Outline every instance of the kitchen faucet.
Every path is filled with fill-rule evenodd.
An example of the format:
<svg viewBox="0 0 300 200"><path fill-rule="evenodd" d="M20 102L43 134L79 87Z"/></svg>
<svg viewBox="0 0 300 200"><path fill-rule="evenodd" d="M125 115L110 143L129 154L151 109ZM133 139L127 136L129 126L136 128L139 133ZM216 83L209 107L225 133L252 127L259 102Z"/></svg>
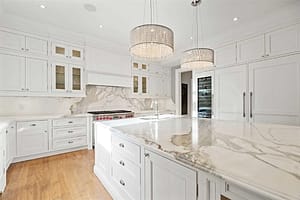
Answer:
<svg viewBox="0 0 300 200"><path fill-rule="evenodd" d="M154 109L155 109L155 115L157 118L158 120L159 118L159 111L158 102L156 99L152 101L151 107Z"/></svg>

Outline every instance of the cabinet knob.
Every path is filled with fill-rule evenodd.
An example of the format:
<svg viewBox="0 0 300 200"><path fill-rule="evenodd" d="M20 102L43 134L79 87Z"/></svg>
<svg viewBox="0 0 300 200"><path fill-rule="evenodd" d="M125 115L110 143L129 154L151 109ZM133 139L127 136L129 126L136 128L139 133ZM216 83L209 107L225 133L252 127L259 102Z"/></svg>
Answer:
<svg viewBox="0 0 300 200"><path fill-rule="evenodd" d="M122 186L125 186L125 183L121 178L120 183Z"/></svg>
<svg viewBox="0 0 300 200"><path fill-rule="evenodd" d="M126 146L122 143L121 143L118 145L122 148L124 148Z"/></svg>
<svg viewBox="0 0 300 200"><path fill-rule="evenodd" d="M148 153L144 153L144 156L147 158L151 157L150 156L150 154Z"/></svg>
<svg viewBox="0 0 300 200"><path fill-rule="evenodd" d="M119 161L119 164L123 166L125 166L125 165L124 161L120 160L122 161Z"/></svg>
<svg viewBox="0 0 300 200"><path fill-rule="evenodd" d="M24 48L22 48L20 49L24 51Z"/></svg>
<svg viewBox="0 0 300 200"><path fill-rule="evenodd" d="M73 133L73 131L68 131L68 133Z"/></svg>

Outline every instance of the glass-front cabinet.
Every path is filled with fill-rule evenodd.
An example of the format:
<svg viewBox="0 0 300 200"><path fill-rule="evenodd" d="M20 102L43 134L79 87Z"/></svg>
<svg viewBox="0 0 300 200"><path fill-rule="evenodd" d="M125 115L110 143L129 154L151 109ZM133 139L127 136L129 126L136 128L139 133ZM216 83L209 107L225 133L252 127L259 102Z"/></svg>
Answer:
<svg viewBox="0 0 300 200"><path fill-rule="evenodd" d="M83 59L83 48L71 46L66 44L61 43L57 43L53 42L52 45L52 55L56 57L60 57L62 58L75 60L82 61Z"/></svg>
<svg viewBox="0 0 300 200"><path fill-rule="evenodd" d="M71 93L82 92L84 91L83 86L83 70L81 66L71 65L72 64L56 63L54 64L53 65L53 70L52 89L53 91L58 92Z"/></svg>
<svg viewBox="0 0 300 200"><path fill-rule="evenodd" d="M142 75L136 75L138 74L132 76L132 78L133 83L132 90L133 94L138 94L147 95L148 93L148 76Z"/></svg>

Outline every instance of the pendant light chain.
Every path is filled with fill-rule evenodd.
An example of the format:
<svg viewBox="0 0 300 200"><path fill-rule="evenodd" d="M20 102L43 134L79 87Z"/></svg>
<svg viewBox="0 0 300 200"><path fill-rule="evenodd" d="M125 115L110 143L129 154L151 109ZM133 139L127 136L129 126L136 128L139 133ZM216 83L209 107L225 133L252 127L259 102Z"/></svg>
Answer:
<svg viewBox="0 0 300 200"><path fill-rule="evenodd" d="M197 33L196 38L196 42L198 48L199 46L199 30L198 15L198 6L195 7L196 11L196 35Z"/></svg>

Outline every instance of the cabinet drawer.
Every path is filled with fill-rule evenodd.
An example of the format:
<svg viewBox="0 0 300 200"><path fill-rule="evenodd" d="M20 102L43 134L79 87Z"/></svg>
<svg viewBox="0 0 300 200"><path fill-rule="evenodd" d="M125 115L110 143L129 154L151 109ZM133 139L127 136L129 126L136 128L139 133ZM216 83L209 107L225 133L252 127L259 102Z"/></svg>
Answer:
<svg viewBox="0 0 300 200"><path fill-rule="evenodd" d="M227 200L226 199L226 198L230 200L253 200L251 199L260 200L272 200L269 198L263 197L256 194L250 191L246 190L243 188L234 184L229 183L225 181L223 184L224 188L223 193L222 191L223 199Z"/></svg>
<svg viewBox="0 0 300 200"><path fill-rule="evenodd" d="M133 200L139 200L140 198L140 180L134 177L129 173L125 170L120 167L118 163L114 162L112 162L112 177L113 181L117 187L124 191L127 195L127 199L125 196L124 199Z"/></svg>
<svg viewBox="0 0 300 200"><path fill-rule="evenodd" d="M83 146L87 144L87 138L85 135L84 137L80 137L67 139L57 140L53 141L53 148L54 150L65 149L76 147Z"/></svg>
<svg viewBox="0 0 300 200"><path fill-rule="evenodd" d="M76 128L72 128L58 129L54 129L53 132L53 139L57 139L72 138L80 136L85 136L86 134L86 127L80 127Z"/></svg>
<svg viewBox="0 0 300 200"><path fill-rule="evenodd" d="M65 118L63 119L57 119L53 120L53 125L54 127L67 126L81 126L86 125L86 118Z"/></svg>
<svg viewBox="0 0 300 200"><path fill-rule="evenodd" d="M18 131L23 131L29 129L37 129L44 128L48 127L48 121L46 120L42 121L31 121L21 122L17 122L17 127Z"/></svg>
<svg viewBox="0 0 300 200"><path fill-rule="evenodd" d="M119 153L115 151L112 151L112 158L113 162L114 162L123 170L130 175L133 179L140 180L140 168L132 162L128 160L123 156Z"/></svg>
<svg viewBox="0 0 300 200"><path fill-rule="evenodd" d="M112 147L113 151L118 151L122 156L126 156L126 158L134 162L135 163L140 163L140 148L139 146L121 138L113 135L112 138Z"/></svg>

